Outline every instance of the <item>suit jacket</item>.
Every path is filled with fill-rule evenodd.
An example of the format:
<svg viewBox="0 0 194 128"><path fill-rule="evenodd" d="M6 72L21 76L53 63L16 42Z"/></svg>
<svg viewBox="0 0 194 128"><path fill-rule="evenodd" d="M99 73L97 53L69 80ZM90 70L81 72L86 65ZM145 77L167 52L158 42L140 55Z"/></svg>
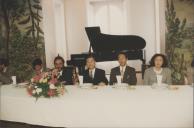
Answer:
<svg viewBox="0 0 194 128"><path fill-rule="evenodd" d="M155 83L157 83L157 77L155 72L154 71L153 67L146 69L144 75L144 84L147 85L151 85ZM163 68L162 73L161 71L162 79L162 83L167 83L165 84L171 85L172 84L171 77L171 70L168 68Z"/></svg>
<svg viewBox="0 0 194 128"><path fill-rule="evenodd" d="M6 72L0 72L0 82L2 82L2 84L11 84L12 83L11 74L9 71L8 67L6 70Z"/></svg>
<svg viewBox="0 0 194 128"><path fill-rule="evenodd" d="M96 68L95 71L94 78L92 79L89 75L89 70L88 69L84 71L83 78L83 82L86 83L92 83L93 85L97 85L102 82L104 82L107 86L108 82L108 81L105 75L105 71L101 69Z"/></svg>
<svg viewBox="0 0 194 128"><path fill-rule="evenodd" d="M72 81L73 77L73 69L72 68L64 67L62 70L62 74L63 75L59 76L58 81L63 82L64 82L65 85L72 85L73 83L73 79Z"/></svg>
<svg viewBox="0 0 194 128"><path fill-rule="evenodd" d="M126 83L130 85L136 85L137 81L135 69L131 67L127 66L126 67L123 78L123 83ZM112 84L117 83L117 79L116 77L117 75L121 75L120 70L120 66L116 67L112 69L111 68L110 79L110 85L114 85Z"/></svg>

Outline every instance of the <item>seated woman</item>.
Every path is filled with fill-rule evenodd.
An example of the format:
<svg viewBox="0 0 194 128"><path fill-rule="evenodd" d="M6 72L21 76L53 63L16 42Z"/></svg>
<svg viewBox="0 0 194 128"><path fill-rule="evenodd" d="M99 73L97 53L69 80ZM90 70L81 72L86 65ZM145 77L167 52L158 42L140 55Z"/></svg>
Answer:
<svg viewBox="0 0 194 128"><path fill-rule="evenodd" d="M156 54L151 58L150 65L151 67L145 70L144 79L144 84L147 85L152 85L158 82L157 78L157 74L158 75L162 76L162 80L161 82L165 84L171 85L172 84L171 79L171 70L168 68L167 67L168 63L166 58L165 55L161 54Z"/></svg>
<svg viewBox="0 0 194 128"><path fill-rule="evenodd" d="M34 71L32 75L33 81L33 82L37 82L43 77L44 73L42 64L42 60L38 58L39 59L35 59L32 63L32 66Z"/></svg>

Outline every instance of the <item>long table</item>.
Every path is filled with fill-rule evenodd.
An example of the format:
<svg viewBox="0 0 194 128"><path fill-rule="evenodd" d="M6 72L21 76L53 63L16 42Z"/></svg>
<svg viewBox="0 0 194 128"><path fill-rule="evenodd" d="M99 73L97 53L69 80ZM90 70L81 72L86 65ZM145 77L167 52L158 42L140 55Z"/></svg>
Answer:
<svg viewBox="0 0 194 128"><path fill-rule="evenodd" d="M187 86L180 86L178 90L160 89L153 89L149 86L136 86L135 89L115 88L110 87L112 86L100 87L97 89L83 89L76 86L66 86L67 92L63 96L56 98L41 98L36 101L35 98L29 96L27 93L25 88L17 88L10 85L0 86L0 119L8 121L21 122L36 125L59 127L121 127L144 128L193 128L193 87Z"/></svg>

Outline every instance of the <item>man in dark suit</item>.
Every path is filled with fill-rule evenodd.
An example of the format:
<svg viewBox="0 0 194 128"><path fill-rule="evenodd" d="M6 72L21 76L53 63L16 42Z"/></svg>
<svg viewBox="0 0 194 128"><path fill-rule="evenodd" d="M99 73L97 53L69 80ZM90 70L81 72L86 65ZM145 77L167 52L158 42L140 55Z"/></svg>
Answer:
<svg viewBox="0 0 194 128"><path fill-rule="evenodd" d="M112 69L111 68L110 81L110 85L114 85L112 84L117 83L117 79L116 77L117 75L121 76L121 81L122 83L126 83L130 85L136 85L137 81L135 69L131 67L127 66L127 56L124 52L120 52L118 55L118 61L120 65L121 66L116 67Z"/></svg>
<svg viewBox="0 0 194 128"><path fill-rule="evenodd" d="M95 58L92 56L88 56L86 60L86 64L87 70L84 71L83 78L83 82L86 83L92 83L94 85L107 85L108 83L108 81L105 75L105 71L101 69L99 69L95 67L96 63Z"/></svg>
<svg viewBox="0 0 194 128"><path fill-rule="evenodd" d="M72 81L73 76L73 72L72 68L65 67L64 64L65 61L64 60L61 56L57 55L59 56L55 57L54 62L55 69L52 70L53 74L55 74L58 80L59 81L66 85L72 85L73 83L73 79Z"/></svg>
<svg viewBox="0 0 194 128"><path fill-rule="evenodd" d="M11 74L9 71L8 66L8 60L6 59L0 58L0 84L11 84L12 83Z"/></svg>

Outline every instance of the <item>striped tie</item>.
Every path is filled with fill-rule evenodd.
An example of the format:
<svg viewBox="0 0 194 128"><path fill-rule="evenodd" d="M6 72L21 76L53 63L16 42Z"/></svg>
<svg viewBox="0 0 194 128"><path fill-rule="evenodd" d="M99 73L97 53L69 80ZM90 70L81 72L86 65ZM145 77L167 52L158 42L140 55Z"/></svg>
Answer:
<svg viewBox="0 0 194 128"><path fill-rule="evenodd" d="M89 74L90 78L94 79L93 78L92 69L91 71L90 69Z"/></svg>
<svg viewBox="0 0 194 128"><path fill-rule="evenodd" d="M124 67L122 67L121 70L121 82L123 82L124 72Z"/></svg>

